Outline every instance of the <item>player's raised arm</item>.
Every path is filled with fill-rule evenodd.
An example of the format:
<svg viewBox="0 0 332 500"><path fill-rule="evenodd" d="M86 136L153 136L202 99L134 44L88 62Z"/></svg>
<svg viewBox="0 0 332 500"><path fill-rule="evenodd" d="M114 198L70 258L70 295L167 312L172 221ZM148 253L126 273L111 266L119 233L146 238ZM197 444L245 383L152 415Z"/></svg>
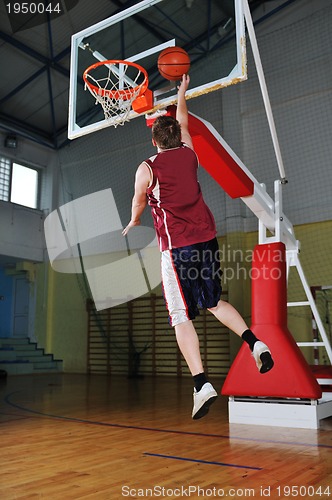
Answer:
<svg viewBox="0 0 332 500"><path fill-rule="evenodd" d="M188 119L188 112L187 105L185 97L186 92L188 88L190 80L189 75L182 75L182 81L178 88L178 100L176 118L180 124L181 128L181 140L190 147L193 148L192 139L189 132Z"/></svg>

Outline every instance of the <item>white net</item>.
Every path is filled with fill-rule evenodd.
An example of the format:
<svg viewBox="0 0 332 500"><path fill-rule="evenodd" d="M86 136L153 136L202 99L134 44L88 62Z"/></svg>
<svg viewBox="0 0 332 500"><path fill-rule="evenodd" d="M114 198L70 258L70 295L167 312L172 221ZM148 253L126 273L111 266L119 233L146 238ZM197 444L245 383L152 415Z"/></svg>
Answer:
<svg viewBox="0 0 332 500"><path fill-rule="evenodd" d="M109 121L109 125L116 127L123 124L130 119L128 117L132 107L132 103L138 96L144 92L147 84L147 76L143 69L138 66L128 62L110 61L103 61L92 66L84 72L85 90L89 90L95 100L96 105L101 105L103 110L105 119Z"/></svg>

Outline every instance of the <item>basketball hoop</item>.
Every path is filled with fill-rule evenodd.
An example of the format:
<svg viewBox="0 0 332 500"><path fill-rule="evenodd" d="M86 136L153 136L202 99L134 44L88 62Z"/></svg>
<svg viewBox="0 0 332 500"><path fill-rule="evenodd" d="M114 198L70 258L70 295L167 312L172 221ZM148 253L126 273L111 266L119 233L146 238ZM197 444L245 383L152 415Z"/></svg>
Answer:
<svg viewBox="0 0 332 500"><path fill-rule="evenodd" d="M115 126L122 125L128 120L128 116L132 108L132 104L136 99L147 91L148 87L148 75L145 69L139 65L130 61L118 60L104 60L96 63L87 68L83 74L83 79L85 83L85 90L88 89L95 99L97 104L102 106L104 114L106 120L110 120L109 124Z"/></svg>

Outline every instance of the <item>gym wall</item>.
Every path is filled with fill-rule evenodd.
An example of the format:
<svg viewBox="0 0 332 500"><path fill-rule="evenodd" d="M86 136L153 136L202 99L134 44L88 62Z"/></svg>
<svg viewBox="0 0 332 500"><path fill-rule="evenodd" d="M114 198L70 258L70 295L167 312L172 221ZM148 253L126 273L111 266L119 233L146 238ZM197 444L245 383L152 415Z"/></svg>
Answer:
<svg viewBox="0 0 332 500"><path fill-rule="evenodd" d="M297 238L302 242L301 261L310 285L332 285L331 251L332 247L332 180L331 171L332 143L329 132L332 128L331 43L332 4L323 0L301 0L265 19L264 9L256 14L256 33L277 130L288 182L283 189L284 212L294 225ZM151 142L151 134L142 117L115 129L110 128L72 141L54 156L47 167L46 204L41 208L51 210L77 198L107 188L112 189L123 226L129 221L135 171L140 162L155 152ZM269 194L273 197L273 184L279 174L249 41L247 39L248 59L248 80L238 85L188 101L190 111L212 123L258 180L266 185ZM64 361L65 371L86 371L86 342L85 301L87 294L82 275L66 275L52 271L46 262L37 266L36 336L39 343ZM257 242L257 220L240 200L231 200L202 168L199 177L205 198L216 219L219 239L225 251L224 266L232 277L224 282L230 301L236 306L250 323L250 281L244 271L251 268L245 258ZM311 335L311 312L302 308L297 311L291 310L289 318L290 328L297 340L309 340ZM302 289L296 278L289 278L289 300L301 300ZM214 52L191 71L208 73L210 64L215 64L218 54ZM142 218L142 224L152 227L151 215L147 209ZM238 340L232 336L231 353L232 359L238 348ZM239 264L243 265L242 275L236 275ZM40 163L40 153L36 152L35 162ZM306 352L307 359L312 361L312 354Z"/></svg>

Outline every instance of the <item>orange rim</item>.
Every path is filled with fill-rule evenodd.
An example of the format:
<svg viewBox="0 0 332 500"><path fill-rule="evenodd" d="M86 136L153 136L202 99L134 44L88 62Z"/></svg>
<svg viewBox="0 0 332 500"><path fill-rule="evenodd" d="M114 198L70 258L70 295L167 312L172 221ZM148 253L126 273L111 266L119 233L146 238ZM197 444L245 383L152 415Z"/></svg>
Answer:
<svg viewBox="0 0 332 500"><path fill-rule="evenodd" d="M84 71L83 75L83 79L85 83L88 87L99 95L103 96L108 96L114 99L118 100L122 99L124 100L128 100L134 96L138 97L146 91L148 87L148 75L146 70L141 66L136 63L128 61L122 60L108 60L104 61L100 61L90 66ZM88 79L88 74L96 68L108 64L122 64L135 67L144 75L144 79L142 83L130 89L121 89L113 90L103 89L91 83Z"/></svg>

